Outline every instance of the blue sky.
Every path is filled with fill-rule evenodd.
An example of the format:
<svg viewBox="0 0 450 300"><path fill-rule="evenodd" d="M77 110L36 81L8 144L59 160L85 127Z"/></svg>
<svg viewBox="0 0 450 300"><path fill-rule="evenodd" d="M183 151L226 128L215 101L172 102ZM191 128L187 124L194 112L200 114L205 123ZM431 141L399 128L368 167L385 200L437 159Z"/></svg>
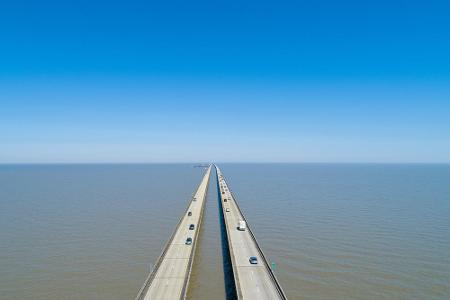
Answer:
<svg viewBox="0 0 450 300"><path fill-rule="evenodd" d="M11 1L0 5L0 162L177 162L181 161L362 162L450 162L450 3L446 1L278 1L171 1Z"/></svg>

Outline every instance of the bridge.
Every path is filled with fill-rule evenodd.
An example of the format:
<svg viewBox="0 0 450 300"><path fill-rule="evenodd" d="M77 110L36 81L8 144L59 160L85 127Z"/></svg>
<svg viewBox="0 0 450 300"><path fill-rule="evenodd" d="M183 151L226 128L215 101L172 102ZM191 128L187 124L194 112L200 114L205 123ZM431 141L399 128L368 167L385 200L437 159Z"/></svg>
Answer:
<svg viewBox="0 0 450 300"><path fill-rule="evenodd" d="M255 237L220 169L215 166L222 210L232 267L237 299L242 300L287 299ZM144 283L135 300L175 300L186 299L187 291L201 224L212 165L210 165L205 172L202 180L192 197L186 210L156 263L154 268ZM245 230L238 230L238 224L243 221L246 223ZM255 257L257 262L250 263L250 257Z"/></svg>
<svg viewBox="0 0 450 300"><path fill-rule="evenodd" d="M153 269L140 290L135 300L176 300L185 299L196 249L198 236L205 204L211 170L211 166L209 166L205 173L201 182L193 195L185 212L179 221L175 230L164 248ZM190 237L190 242L187 241ZM193 229L191 224L194 225Z"/></svg>
<svg viewBox="0 0 450 300"><path fill-rule="evenodd" d="M269 263L261 249L251 229L222 173L219 168L215 166L216 170L222 209L226 230L236 290L237 298L247 300L280 299L287 299L277 279L271 269ZM240 221L245 221L246 226L245 230L238 230L238 225ZM256 257L257 264L250 263L250 257Z"/></svg>

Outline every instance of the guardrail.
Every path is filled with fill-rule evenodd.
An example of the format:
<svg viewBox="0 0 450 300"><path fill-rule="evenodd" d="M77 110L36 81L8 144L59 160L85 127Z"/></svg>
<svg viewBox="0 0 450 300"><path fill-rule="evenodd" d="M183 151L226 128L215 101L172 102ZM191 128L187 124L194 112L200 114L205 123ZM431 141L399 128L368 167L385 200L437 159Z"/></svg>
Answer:
<svg viewBox="0 0 450 300"><path fill-rule="evenodd" d="M243 219L246 223L247 229L249 231L250 235L256 246L265 264L265 266L272 280L275 284L278 293L281 298L287 300L287 297L286 297L284 292L275 275L270 267L269 263L265 256L256 239L250 227L249 223L242 212L242 211L237 202L233 192L232 191L229 185L227 183L227 187L234 200L234 202L239 211L239 212ZM226 182L225 178L216 165L214 165L216 169L216 173L219 172L222 177L225 181Z"/></svg>
<svg viewBox="0 0 450 300"><path fill-rule="evenodd" d="M202 179L196 189L191 196L191 200L188 203L184 213L179 220L176 227L171 236L164 247L162 252L158 258L151 272L145 281L143 285L139 291L137 296L134 300L141 300L145 297L145 293L148 289L152 282L168 250L168 249L172 242L181 224L183 219L188 211L194 195L195 195L202 183L204 177L208 171L208 168L203 175ZM183 286L181 299L186 299L186 293L187 289L186 288L191 271L191 267L190 265L189 275L185 279ZM193 259L191 259L193 254L195 251L196 242L199 234L196 234L196 238L192 245L194 249L191 253L190 260L189 258L189 263L192 263ZM207 185L204 197L206 197L207 192L209 184L209 177ZM202 206L201 215L203 212L204 200ZM201 229L197 225L198 230Z"/></svg>

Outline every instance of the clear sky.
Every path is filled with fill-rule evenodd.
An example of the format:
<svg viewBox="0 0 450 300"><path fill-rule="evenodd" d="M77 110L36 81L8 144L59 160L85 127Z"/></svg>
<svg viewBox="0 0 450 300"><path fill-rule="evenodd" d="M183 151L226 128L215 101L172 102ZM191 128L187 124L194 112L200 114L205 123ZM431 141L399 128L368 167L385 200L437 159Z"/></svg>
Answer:
<svg viewBox="0 0 450 300"><path fill-rule="evenodd" d="M182 161L359 162L450 162L450 1L379 0L373 1L97 1L27 1L0 1L0 162L178 162Z"/></svg>

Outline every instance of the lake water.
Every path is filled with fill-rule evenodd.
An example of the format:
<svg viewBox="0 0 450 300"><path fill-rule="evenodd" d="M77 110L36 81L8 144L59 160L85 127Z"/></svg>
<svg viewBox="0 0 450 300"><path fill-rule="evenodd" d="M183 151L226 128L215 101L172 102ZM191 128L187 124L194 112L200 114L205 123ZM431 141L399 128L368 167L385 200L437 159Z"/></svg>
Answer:
<svg viewBox="0 0 450 300"><path fill-rule="evenodd" d="M276 274L289 299L450 299L450 165L316 164L219 164L267 257L276 264ZM201 179L203 171L188 164L138 164L130 165L0 165L0 299L72 300L87 299L134 299L139 289L186 207L187 201ZM189 299L225 299L224 277L215 173L211 178L207 204L189 291Z"/></svg>

